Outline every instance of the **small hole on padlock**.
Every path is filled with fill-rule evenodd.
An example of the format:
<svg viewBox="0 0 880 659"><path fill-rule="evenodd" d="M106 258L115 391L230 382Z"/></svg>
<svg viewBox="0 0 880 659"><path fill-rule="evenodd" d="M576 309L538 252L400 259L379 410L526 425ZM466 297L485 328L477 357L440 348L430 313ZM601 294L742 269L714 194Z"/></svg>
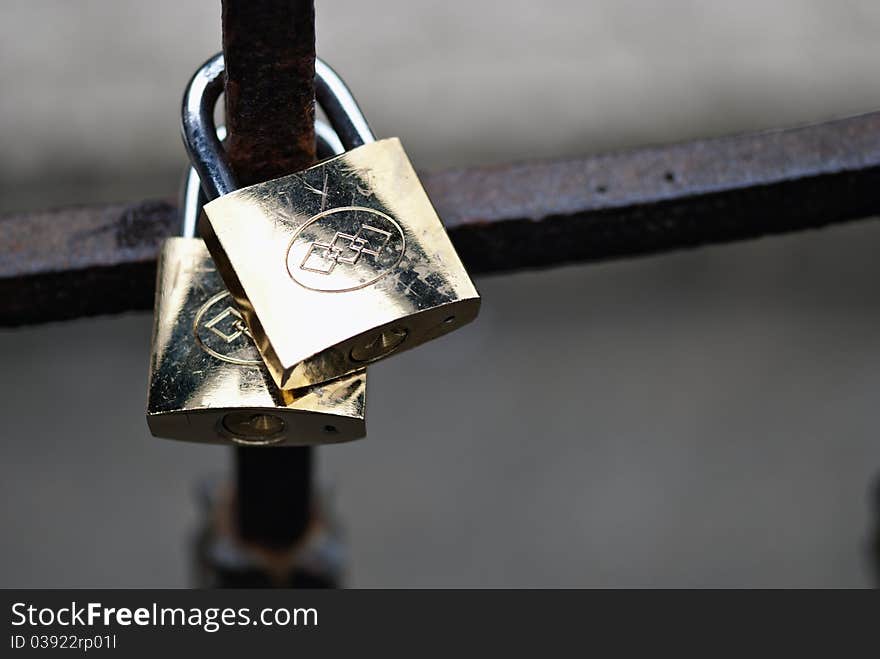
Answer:
<svg viewBox="0 0 880 659"><path fill-rule="evenodd" d="M336 434L339 432L336 426L330 425L325 425L323 429L325 433L330 434Z"/></svg>

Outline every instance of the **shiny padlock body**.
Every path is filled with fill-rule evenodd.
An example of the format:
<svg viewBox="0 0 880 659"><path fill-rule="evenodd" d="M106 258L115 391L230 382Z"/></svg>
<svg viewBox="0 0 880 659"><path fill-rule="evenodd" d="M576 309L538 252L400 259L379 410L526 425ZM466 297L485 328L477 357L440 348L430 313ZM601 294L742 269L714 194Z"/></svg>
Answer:
<svg viewBox="0 0 880 659"><path fill-rule="evenodd" d="M238 190L206 204L200 230L227 286L253 334L260 352L276 384L284 389L307 386L358 370L368 363L418 345L474 320L481 300L398 139L392 138L366 144L293 175Z"/></svg>
<svg viewBox="0 0 880 659"><path fill-rule="evenodd" d="M152 348L147 418L152 434L164 438L219 443L297 445L323 444L348 441L365 436L366 375L363 369L342 378L300 391L282 391L277 388L262 362L249 334L202 241L194 238L170 238L164 245L159 260Z"/></svg>

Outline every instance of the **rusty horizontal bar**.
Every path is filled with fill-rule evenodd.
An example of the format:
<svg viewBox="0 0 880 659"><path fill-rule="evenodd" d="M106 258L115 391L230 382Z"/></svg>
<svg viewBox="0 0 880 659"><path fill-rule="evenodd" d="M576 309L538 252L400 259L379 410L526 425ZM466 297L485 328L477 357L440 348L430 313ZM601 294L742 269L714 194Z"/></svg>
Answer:
<svg viewBox="0 0 880 659"><path fill-rule="evenodd" d="M583 158L460 169L424 174L424 183L467 266L475 273L498 272L636 255L819 227L880 214L880 112L810 126L670 145ZM77 208L0 216L0 325L8 326L151 308L156 251L164 237L172 234L177 222L175 208L168 202L148 201L133 204Z"/></svg>

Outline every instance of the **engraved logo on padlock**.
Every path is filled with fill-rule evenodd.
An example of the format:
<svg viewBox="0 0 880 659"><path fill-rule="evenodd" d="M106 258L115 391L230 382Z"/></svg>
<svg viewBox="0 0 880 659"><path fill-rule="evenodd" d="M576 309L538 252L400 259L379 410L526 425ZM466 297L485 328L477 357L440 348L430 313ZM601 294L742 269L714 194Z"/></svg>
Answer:
<svg viewBox="0 0 880 659"><path fill-rule="evenodd" d="M243 317L234 305L234 301L228 291L222 290L209 298L205 303L200 306L193 320L193 335L198 346L206 353L222 361L243 366L259 367L263 364Z"/></svg>
<svg viewBox="0 0 880 659"><path fill-rule="evenodd" d="M312 217L299 229L291 240L286 259L288 272L294 281L310 290L328 292L348 292L371 285L390 273L399 263L405 254L406 242L403 230L394 219L376 210L362 206L344 206L323 211Z"/></svg>
<svg viewBox="0 0 880 659"><path fill-rule="evenodd" d="M185 143L208 188L209 196L220 196L206 205L200 231L273 379L283 389L309 386L344 375L364 365L441 336L475 319L481 301L398 138L376 140L343 82L320 59L316 63L316 94L348 151L295 174L238 190L221 148L204 126L212 115L213 99L200 95L197 75L184 104L183 120ZM223 71L216 59L205 68L215 75Z"/></svg>

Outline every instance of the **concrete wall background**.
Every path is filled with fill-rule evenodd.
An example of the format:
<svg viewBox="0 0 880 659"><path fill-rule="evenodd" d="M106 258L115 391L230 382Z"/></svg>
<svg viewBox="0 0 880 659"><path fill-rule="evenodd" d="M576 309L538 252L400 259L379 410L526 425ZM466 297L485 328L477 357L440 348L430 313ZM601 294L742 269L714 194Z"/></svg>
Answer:
<svg viewBox="0 0 880 659"><path fill-rule="evenodd" d="M478 280L485 306L477 325L371 369L369 439L321 451L319 461L349 536L352 586L540 586L583 585L864 586L872 582L868 548L876 521L871 499L880 461L875 429L878 384L877 224L866 221L846 228L634 261ZM379 135L400 134L419 167L559 156L823 119L879 107L880 6L867 0L755 2L615 0L444 4L440 2L318 2L319 52L346 75ZM200 477L228 469L228 451L151 439L142 420L150 315L134 314L3 332L0 451L1 586L182 586L188 584L188 539L197 519L192 493ZM4 210L174 194L183 160L176 127L179 95L194 66L219 47L219 2L4 0L0 36L0 207Z"/></svg>

